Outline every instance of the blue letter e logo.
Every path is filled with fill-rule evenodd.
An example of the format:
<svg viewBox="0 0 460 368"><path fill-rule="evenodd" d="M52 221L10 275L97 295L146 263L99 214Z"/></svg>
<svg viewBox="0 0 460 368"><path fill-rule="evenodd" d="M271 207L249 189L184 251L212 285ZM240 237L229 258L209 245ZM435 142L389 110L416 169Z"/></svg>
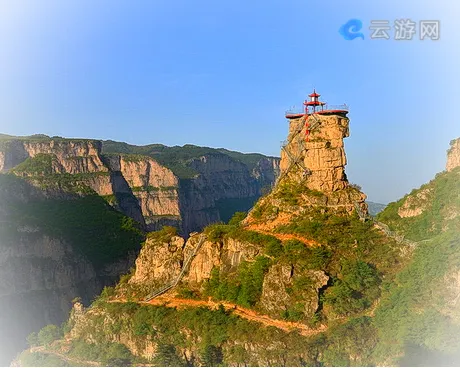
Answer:
<svg viewBox="0 0 460 368"><path fill-rule="evenodd" d="M362 32L358 32L362 29L362 25L363 26L361 21L357 19L352 19L340 27L339 32L344 38L346 40L354 40L354 39L359 37L363 39L364 41L364 35Z"/></svg>

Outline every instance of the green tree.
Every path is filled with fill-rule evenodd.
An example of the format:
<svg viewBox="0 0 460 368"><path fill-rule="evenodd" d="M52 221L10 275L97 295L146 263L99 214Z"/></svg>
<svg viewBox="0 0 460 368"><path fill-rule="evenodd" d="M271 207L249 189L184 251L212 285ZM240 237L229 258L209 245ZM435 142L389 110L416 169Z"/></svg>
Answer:
<svg viewBox="0 0 460 368"><path fill-rule="evenodd" d="M221 348L213 345L207 345L204 349L202 356L202 359L204 366L219 366L222 364L223 360L223 353Z"/></svg>
<svg viewBox="0 0 460 368"><path fill-rule="evenodd" d="M130 351L125 345L117 343L111 343L107 348L101 362L105 366L130 366L133 360L133 356Z"/></svg>
<svg viewBox="0 0 460 368"><path fill-rule="evenodd" d="M38 334L36 332L32 332L32 333L28 335L27 340L28 343L30 347L33 347L39 345L39 343Z"/></svg>
<svg viewBox="0 0 460 368"><path fill-rule="evenodd" d="M236 212L230 220L229 219L228 225L232 225L237 226L244 220L246 216L246 212Z"/></svg>
<svg viewBox="0 0 460 368"><path fill-rule="evenodd" d="M157 366L162 366L166 367L171 366L185 366L184 362L179 356L176 351L176 349L173 345L169 344L159 344L157 350L157 355L155 356L154 363Z"/></svg>
<svg viewBox="0 0 460 368"><path fill-rule="evenodd" d="M62 337L62 330L58 326L50 324L44 327L39 331L38 336L38 341L41 345L45 345L45 346L50 344L54 341L57 340Z"/></svg>

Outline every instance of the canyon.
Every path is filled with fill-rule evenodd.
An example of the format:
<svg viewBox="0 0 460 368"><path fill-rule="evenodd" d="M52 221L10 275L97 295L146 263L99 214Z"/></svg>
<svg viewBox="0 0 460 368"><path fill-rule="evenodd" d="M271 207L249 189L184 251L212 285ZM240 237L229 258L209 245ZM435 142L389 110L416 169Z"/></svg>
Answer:
<svg viewBox="0 0 460 368"><path fill-rule="evenodd" d="M27 179L33 184L48 192L50 197L61 195L66 191L61 182L62 177L73 183L86 186L107 200L113 207L142 224L146 231L159 230L164 224L178 227L182 235L186 236L191 232L200 230L209 223L227 221L234 212L248 210L265 189L270 188L279 172L279 158L257 155L254 162L246 164L239 159L252 156L231 151L212 149L205 149L202 154L192 155L182 162L182 171L187 170L189 175L181 176L149 155L118 153L114 152L113 143L90 140L54 138L39 136L4 139L0 140L0 173L10 172ZM200 148L195 146L185 146L178 149L185 151Z"/></svg>
<svg viewBox="0 0 460 368"><path fill-rule="evenodd" d="M209 149L184 161L181 169L191 173L185 179L149 155L104 152L104 142L95 140L54 138L40 135L31 137L1 137L0 142L0 274L3 280L0 286L0 328L0 357L8 359L0 363L5 366L24 345L27 334L51 323L59 324L66 319L76 296L87 306L104 286L112 285L131 269L147 232L160 229L164 225L176 226L183 237L188 237L190 232L198 231L208 224L225 220L235 211L249 209L265 187L272 185L278 173L279 159L255 154L250 166L237 159L246 155L230 151L225 152Z"/></svg>

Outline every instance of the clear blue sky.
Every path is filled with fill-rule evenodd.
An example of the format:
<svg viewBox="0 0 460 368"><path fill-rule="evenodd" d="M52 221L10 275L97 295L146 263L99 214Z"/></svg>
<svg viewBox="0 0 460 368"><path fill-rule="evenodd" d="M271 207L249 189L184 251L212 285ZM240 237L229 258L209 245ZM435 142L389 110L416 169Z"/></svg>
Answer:
<svg viewBox="0 0 460 368"><path fill-rule="evenodd" d="M422 1L374 1L246 0L70 1L0 0L0 132L17 135L40 133L70 137L86 137L124 141L134 144L162 143L169 145L196 144L279 156L279 143L286 138L287 128L284 112L290 106L300 104L314 86L329 103L346 103L350 104L351 137L346 140L349 180L361 185L372 201L386 202L394 200L427 181L444 168L446 152L450 139L460 136L459 119L457 115L460 55L456 14L460 6L452 0ZM441 39L435 42L430 40L394 41L370 40L370 20L393 20L402 18L441 21ZM362 19L366 40L344 41L337 29L351 18Z"/></svg>

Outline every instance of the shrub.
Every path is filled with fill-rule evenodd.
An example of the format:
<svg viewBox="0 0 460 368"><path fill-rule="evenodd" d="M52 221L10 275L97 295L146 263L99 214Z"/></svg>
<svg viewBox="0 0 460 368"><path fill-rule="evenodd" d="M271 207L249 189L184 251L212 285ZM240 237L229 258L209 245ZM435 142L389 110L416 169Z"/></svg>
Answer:
<svg viewBox="0 0 460 368"><path fill-rule="evenodd" d="M309 247L304 243L297 240L289 240L284 243L284 258L290 263L299 265L301 268L308 269L325 269L329 263L332 257L332 252L328 249L322 246L313 248Z"/></svg>
<svg viewBox="0 0 460 368"><path fill-rule="evenodd" d="M367 306L366 301L362 299L360 294L355 292L345 283L340 280L336 280L333 286L329 287L325 292L323 299L324 303L326 303L332 306L334 312L339 315L348 315L352 313L358 312L362 310Z"/></svg>
<svg viewBox="0 0 460 368"><path fill-rule="evenodd" d="M327 289L324 295L324 302L330 304L335 312L340 315L346 315L363 310L371 305L373 300L377 298L380 292L379 288L380 280L375 269L363 261L351 261L347 260L343 261L342 274L342 279L335 281L333 286Z"/></svg>
<svg viewBox="0 0 460 368"><path fill-rule="evenodd" d="M54 341L60 339L62 336L62 332L61 328L55 325L50 324L42 328L39 332L37 338L38 336L38 341L40 345L45 345L45 346L50 344Z"/></svg>
<svg viewBox="0 0 460 368"><path fill-rule="evenodd" d="M238 226L241 222L242 221L244 220L246 216L246 212L236 212L230 220L229 219L228 225Z"/></svg>
<svg viewBox="0 0 460 368"><path fill-rule="evenodd" d="M157 353L154 360L154 364L157 366L167 367L176 366L176 367L185 366L185 362L180 358L176 351L176 349L173 344L168 344L160 343L157 349Z"/></svg>
<svg viewBox="0 0 460 368"><path fill-rule="evenodd" d="M360 185L352 183L351 184L350 182L349 187L358 191L362 191L362 187Z"/></svg>
<svg viewBox="0 0 460 368"><path fill-rule="evenodd" d="M117 343L111 343L107 348L101 360L101 363L106 366L118 366L122 367L131 365L133 361L134 357L130 351L125 345Z"/></svg>
<svg viewBox="0 0 460 368"><path fill-rule="evenodd" d="M259 299L262 292L262 288L264 277L270 266L271 262L268 258L260 256L253 263L243 262L240 264L237 275L232 275L224 276L220 275L219 268L214 268L211 272L211 276L205 288L205 294L213 297L219 300L229 300L243 306L248 307L254 306Z"/></svg>
<svg viewBox="0 0 460 368"><path fill-rule="evenodd" d="M177 228L170 226L163 226L161 230L153 232L148 233L147 236L148 239L153 239L160 242L168 242L172 239L171 238L177 235Z"/></svg>
<svg viewBox="0 0 460 368"><path fill-rule="evenodd" d="M214 224L208 226L204 229L204 233L207 235L207 239L210 241L215 242L223 240L224 236L230 232L234 226L227 225L221 224Z"/></svg>
<svg viewBox="0 0 460 368"><path fill-rule="evenodd" d="M213 367L221 365L223 361L223 355L222 348L214 346L215 345L206 345L202 354L201 357L204 366Z"/></svg>
<svg viewBox="0 0 460 368"><path fill-rule="evenodd" d="M32 347L39 345L39 343L38 334L35 332L33 332L28 335L27 340L29 346Z"/></svg>

